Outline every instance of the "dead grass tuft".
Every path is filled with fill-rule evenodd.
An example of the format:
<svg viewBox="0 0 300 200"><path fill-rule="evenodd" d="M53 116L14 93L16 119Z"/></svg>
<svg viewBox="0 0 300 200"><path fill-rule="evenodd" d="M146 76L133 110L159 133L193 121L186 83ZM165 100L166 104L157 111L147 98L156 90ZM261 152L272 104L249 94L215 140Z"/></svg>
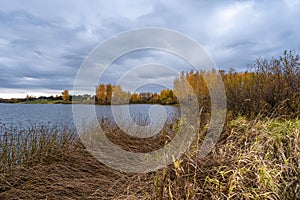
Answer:
<svg viewBox="0 0 300 200"><path fill-rule="evenodd" d="M201 159L196 155L204 135L203 130L199 135L199 142L195 142L187 153L171 165L161 170L145 174L126 174L109 168L99 162L88 153L77 138L67 134L63 135L53 134L43 136L39 131L35 130L37 140L27 140L29 144L21 143L14 149L9 141L19 141L8 134L1 137L0 199L132 199L300 199L300 120L298 119L280 121L275 119L261 120L250 120L240 117L228 122L216 147L207 157ZM126 137L121 137L124 143L114 137L114 133L123 134L110 126L108 136L121 146L127 144L131 144L130 150L135 151L139 142L126 141ZM165 142L167 133L162 134L160 138L152 138L151 142L159 144ZM146 145L145 149L137 151L142 152L150 147ZM16 158L8 157L15 154ZM140 144L139 149L145 146ZM13 154L7 152L14 150ZM16 160L22 158L21 162ZM28 154L26 158L24 152Z"/></svg>

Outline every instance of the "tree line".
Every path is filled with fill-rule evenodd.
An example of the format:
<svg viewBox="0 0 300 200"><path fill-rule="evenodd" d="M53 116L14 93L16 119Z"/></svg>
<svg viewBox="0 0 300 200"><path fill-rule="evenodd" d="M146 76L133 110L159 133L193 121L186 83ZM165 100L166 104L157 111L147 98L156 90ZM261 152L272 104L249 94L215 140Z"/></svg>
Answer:
<svg viewBox="0 0 300 200"><path fill-rule="evenodd" d="M299 56L293 51L284 51L282 55L277 58L274 57L270 59L258 58L252 66L249 66L249 71L241 72L236 72L233 68L226 72L223 70L218 71L214 70L208 71L191 71L187 73L182 73L181 76L174 81L174 88L179 85L183 84L183 80L187 80L197 96L200 106L204 111L209 112L211 106L210 97L208 86L215 88L219 86L214 84L216 83L217 73L221 76L225 87L227 102L227 109L229 114L234 116L241 115L249 117L255 117L260 115L264 116L281 117L300 117L300 64ZM207 82L206 83L203 77L206 77Z"/></svg>
<svg viewBox="0 0 300 200"><path fill-rule="evenodd" d="M120 85L102 84L96 87L95 95L70 95L69 90L64 90L61 94L61 96L37 97L28 96L23 99L0 99L0 102L11 103L17 103L26 101L41 100L47 100L56 101L59 103L69 103L72 101L80 103L84 103L104 105L108 105L112 103L117 104L135 104L144 103L170 105L179 103L178 98L182 101L189 101L189 94L183 85L188 84L192 89L203 112L209 113L211 106L211 102L209 88L214 88L214 90L218 90L217 80L220 76L225 87L227 102L227 109L229 114L234 116L241 115L252 117L260 115L285 116L300 117L300 64L299 55L292 51L284 51L282 55L276 58L267 59L259 58L254 63L247 71L241 72L236 71L232 68L227 71L214 69L209 71L195 71L183 72L174 80L173 89L165 89L156 93L145 92L137 93L132 93L123 90Z"/></svg>
<svg viewBox="0 0 300 200"><path fill-rule="evenodd" d="M124 104L128 103L133 104L141 104L145 103L152 104L160 104L167 105L176 104L177 102L176 96L174 95L173 90L169 89L162 90L160 93L152 93L148 92L134 93L133 94L127 91L124 91L120 85L113 85L109 83L110 84L101 84L96 88L95 103L98 104L112 104L110 103L119 104Z"/></svg>
<svg viewBox="0 0 300 200"><path fill-rule="evenodd" d="M211 104L210 93L208 88L214 88L215 91L218 91L218 76L222 79L225 89L227 101L227 109L229 114L233 116L241 115L249 117L253 117L261 115L266 116L275 116L300 117L300 64L299 55L292 51L284 51L282 55L278 57L273 57L270 59L258 58L253 65L249 66L247 71L241 72L237 72L232 68L227 71L213 69L209 71L198 71L182 72L180 76L174 80L173 89L167 89L163 90L159 93L136 93L132 94L123 90L119 85L114 86L110 84L100 84L96 91L96 104L110 104L113 92L116 102L125 102L121 99L127 99L126 103L153 103L169 105L179 103L176 95L180 96L181 101L189 101L189 94L183 85L187 83L189 84L197 98L199 105L203 112L210 112Z"/></svg>

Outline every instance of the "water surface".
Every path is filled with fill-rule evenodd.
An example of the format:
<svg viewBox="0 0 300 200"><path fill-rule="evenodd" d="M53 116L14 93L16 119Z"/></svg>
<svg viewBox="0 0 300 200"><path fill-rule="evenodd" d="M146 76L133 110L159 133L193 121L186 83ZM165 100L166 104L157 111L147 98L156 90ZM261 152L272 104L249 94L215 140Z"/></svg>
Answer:
<svg viewBox="0 0 300 200"><path fill-rule="evenodd" d="M43 125L50 126L67 126L74 127L73 114L72 109L72 105L68 104L10 104L0 103L0 126L10 127L29 128L33 126L39 126ZM129 106L130 116L117 116L124 118L124 121L130 120L127 118L130 117L137 123L141 123L139 121L143 120L143 122L149 123L149 110L152 105L146 104L133 104ZM109 120L113 120L113 116L111 106L103 105L75 105L80 107L83 111L86 110L95 109L98 119ZM178 108L173 106L163 106L166 112L169 119L173 117L178 112ZM114 105L122 110L126 105Z"/></svg>

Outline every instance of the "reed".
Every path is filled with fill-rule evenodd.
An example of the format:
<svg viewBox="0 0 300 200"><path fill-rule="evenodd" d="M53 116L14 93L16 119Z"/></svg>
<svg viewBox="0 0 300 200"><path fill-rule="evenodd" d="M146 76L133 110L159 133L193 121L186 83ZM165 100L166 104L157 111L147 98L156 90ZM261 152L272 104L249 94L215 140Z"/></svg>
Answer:
<svg viewBox="0 0 300 200"><path fill-rule="evenodd" d="M13 175L18 172L16 170L21 167L30 167L35 165L40 162L50 162L56 159L60 156L60 152L65 151L70 148L74 146L74 144L77 140L75 130L71 130L66 127L59 127L57 126L51 127L43 125L41 126L34 126L30 128L23 129L16 127L5 127L5 125L0 125L0 173L6 174Z"/></svg>
<svg viewBox="0 0 300 200"><path fill-rule="evenodd" d="M300 170L299 166L300 162L300 119L279 121L274 119L262 120L255 120L249 121L242 117L229 122L221 138L214 151L207 157L203 159L199 159L196 155L197 146L193 147L195 151L190 151L179 160L174 162L172 166L156 174L153 185L155 189L153 191L158 199L300 199Z"/></svg>
<svg viewBox="0 0 300 200"><path fill-rule="evenodd" d="M243 117L239 117L228 121L214 150L206 158L199 158L197 154L207 128L202 128L190 149L178 160L174 160L172 164L160 170L144 174L127 174L109 168L93 158L80 142L72 130L47 129L46 127L34 128L25 131L21 130L1 128L2 133L1 140L1 147L0 198L7 199L21 198L26 199L62 199L66 198L77 199L300 199L300 120L296 118L291 120L275 119L260 119L250 120ZM166 125L159 136L141 140L126 136L124 132L111 123L104 121L100 124L112 142L128 151L139 152L147 152L161 147L167 142L172 139L174 127Z"/></svg>

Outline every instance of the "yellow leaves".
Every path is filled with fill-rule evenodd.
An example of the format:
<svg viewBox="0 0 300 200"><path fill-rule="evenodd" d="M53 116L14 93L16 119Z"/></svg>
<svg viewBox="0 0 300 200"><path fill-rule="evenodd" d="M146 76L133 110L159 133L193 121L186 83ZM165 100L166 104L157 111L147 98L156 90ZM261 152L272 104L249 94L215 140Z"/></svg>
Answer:
<svg viewBox="0 0 300 200"><path fill-rule="evenodd" d="M110 104L112 99L112 95L114 95L114 103L128 103L130 95L128 92L123 91L120 85L114 85L116 86L109 84L100 84L96 89L96 93L97 103L100 104Z"/></svg>
<svg viewBox="0 0 300 200"><path fill-rule="evenodd" d="M96 98L97 98L99 102L104 102L106 97L106 86L105 84L101 84L97 87L96 92Z"/></svg>
<svg viewBox="0 0 300 200"><path fill-rule="evenodd" d="M62 97L64 101L68 101L70 98L69 90L64 90L62 93Z"/></svg>

